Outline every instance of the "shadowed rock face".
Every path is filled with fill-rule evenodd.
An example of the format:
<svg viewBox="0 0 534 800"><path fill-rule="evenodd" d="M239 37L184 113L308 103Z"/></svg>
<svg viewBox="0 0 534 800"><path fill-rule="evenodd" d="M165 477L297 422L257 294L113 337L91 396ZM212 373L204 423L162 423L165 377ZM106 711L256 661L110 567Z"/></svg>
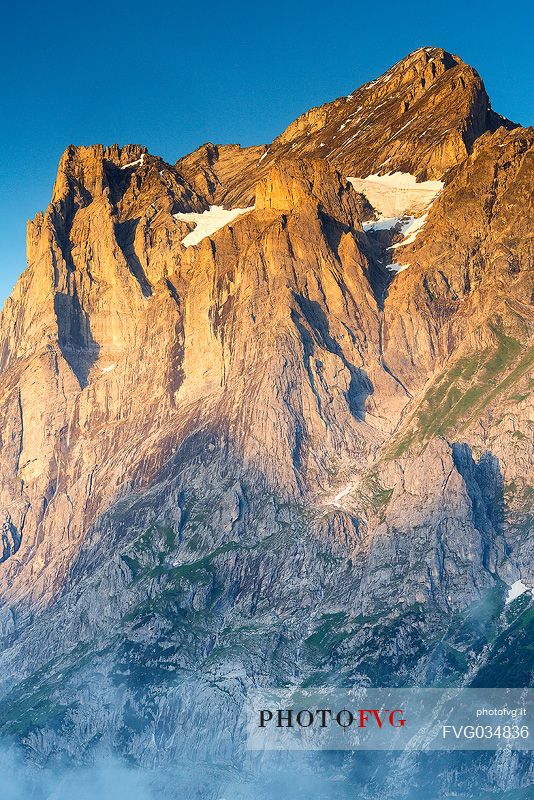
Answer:
<svg viewBox="0 0 534 800"><path fill-rule="evenodd" d="M377 81L297 119L268 149L207 145L171 166L137 146L68 148L60 163L51 205L28 224L28 265L0 317L0 503L4 712L44 695L46 709L38 719L12 714L1 730L27 742L40 756L69 749L81 755L100 735L137 762L153 764L205 755L228 766L241 750L238 733L231 742L217 731L207 743L200 724L179 741L172 737L183 703L196 704L206 694L229 721L238 714L241 692L253 682L455 684L486 674L506 685L528 685L533 665L526 659L519 674L510 655L529 624L529 595L521 600L522 625L511 629L503 608L507 585L519 577L532 587L532 245L530 241L533 131L516 127L493 112L477 72L442 50L425 48L408 56ZM371 226L377 210L346 179L397 170L445 182L415 237L402 239L402 220ZM197 217L215 203L246 210L192 247L183 244ZM403 271L388 270L393 255Z"/></svg>

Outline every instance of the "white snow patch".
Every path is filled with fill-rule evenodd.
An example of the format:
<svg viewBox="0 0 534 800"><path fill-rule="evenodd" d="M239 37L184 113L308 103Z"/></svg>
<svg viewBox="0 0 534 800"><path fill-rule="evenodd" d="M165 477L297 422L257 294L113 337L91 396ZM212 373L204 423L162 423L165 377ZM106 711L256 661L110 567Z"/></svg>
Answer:
<svg viewBox="0 0 534 800"><path fill-rule="evenodd" d="M532 591L532 588L527 586L519 579L512 584L509 588L508 594L505 601L505 604L508 605L520 596L524 594L525 592Z"/></svg>
<svg viewBox="0 0 534 800"><path fill-rule="evenodd" d="M130 162L122 166L121 167L122 170L135 166L144 164L144 160L145 154L143 153L139 159L132 162Z"/></svg>
<svg viewBox="0 0 534 800"><path fill-rule="evenodd" d="M190 223L195 223L196 227L182 239L182 244L186 247L195 245L205 238L211 235L234 220L241 215L253 210L254 206L246 208L238 208L227 210L220 206L211 205L209 210L199 213L195 212L187 213L177 213L173 215L175 219Z"/></svg>
<svg viewBox="0 0 534 800"><path fill-rule="evenodd" d="M409 217L405 220L401 221L401 232L404 238L403 240L392 245L389 249L393 249L410 244L414 242L419 232L424 227L429 213L427 212L420 217Z"/></svg>
<svg viewBox="0 0 534 800"><path fill-rule="evenodd" d="M407 128L414 120L410 119L408 122L395 132L391 138L392 139L396 138L400 132L401 132Z"/></svg>
<svg viewBox="0 0 534 800"><path fill-rule="evenodd" d="M364 222L362 227L368 234L376 231L397 229L403 238L387 249L394 250L414 242L419 232L427 221L429 207L444 185L441 181L429 181L418 183L413 175L399 172L382 176L372 175L365 179L347 178L356 190L363 193L379 214L379 220ZM386 266L389 271L396 273L406 270L411 265L394 262ZM424 210L423 214L416 216L408 215L408 209L414 212Z"/></svg>
<svg viewBox="0 0 534 800"><path fill-rule="evenodd" d="M363 222L363 230L368 233L385 230L392 230L397 227L404 238L400 241L392 245L387 249L391 250L412 243L424 225L428 216L428 212L420 217L410 217L412 216L384 218L374 221Z"/></svg>
<svg viewBox="0 0 534 800"><path fill-rule="evenodd" d="M269 151L269 149L263 153L258 162L259 165L267 155Z"/></svg>
<svg viewBox="0 0 534 800"><path fill-rule="evenodd" d="M337 493L328 503L328 505L332 505L341 508L343 507L341 501L343 498L351 492L353 488L353 484L351 482L349 485Z"/></svg>
<svg viewBox="0 0 534 800"><path fill-rule="evenodd" d="M114 363L112 364L101 368L101 372L104 373L108 373L112 371L115 368L116 364Z"/></svg>
<svg viewBox="0 0 534 800"><path fill-rule="evenodd" d="M407 173L396 172L385 175L370 175L365 178L348 177L347 179L357 191L363 193L382 218L390 218L407 216L410 212L415 215L427 209L443 188L443 181L427 181L418 183L414 175Z"/></svg>

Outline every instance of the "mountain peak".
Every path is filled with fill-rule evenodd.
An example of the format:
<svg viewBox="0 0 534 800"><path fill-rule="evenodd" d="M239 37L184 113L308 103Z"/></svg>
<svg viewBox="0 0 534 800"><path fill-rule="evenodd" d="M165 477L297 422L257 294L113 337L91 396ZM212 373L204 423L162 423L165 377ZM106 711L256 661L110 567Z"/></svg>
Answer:
<svg viewBox="0 0 534 800"><path fill-rule="evenodd" d="M173 166L136 145L68 147L60 162L53 203L28 226L28 265L0 316L0 731L10 765L19 746L34 764L22 765L22 795L43 798L77 785L91 759L114 753L107 786L119 785L114 756L122 757L144 796L186 800L277 796L275 786L294 779L289 760L247 759L242 703L259 686L515 686L532 684L532 602L527 595L507 611L504 603L534 584L532 553L532 310L531 249L534 130L505 130L509 123L493 114L481 79L472 68L440 48L422 48L349 95L304 114L268 147L205 144ZM469 760L467 778L448 757L433 776L414 750L406 792L396 786L406 767L403 753L384 770L366 767L363 787L354 764L332 760L332 782L324 780L328 761L310 763L310 784L324 797L429 797L503 797L502 764ZM33 776L73 761L75 778L38 787ZM529 763L504 765L514 787L526 785ZM154 780L137 782L136 762L150 766ZM252 782L260 760L268 768L261 785ZM188 777L174 781L174 765Z"/></svg>
<svg viewBox="0 0 534 800"><path fill-rule="evenodd" d="M515 127L513 123L493 113L482 79L474 69L442 48L424 47L409 54L379 77L365 84L347 96L313 109L300 116L274 141L269 158L279 157L283 151L291 150L292 154L328 158L346 175L366 176L379 171L389 172L397 170L413 173L420 179L440 179L470 153L475 140L487 130L494 131L498 126Z"/></svg>
<svg viewBox="0 0 534 800"><path fill-rule="evenodd" d="M426 70L427 64L435 64L434 74L439 75L446 71L461 65L468 66L457 56L439 47L433 47L425 46L417 49L411 52L397 62L384 73L378 80L384 79L389 76L411 70L419 73Z"/></svg>
<svg viewBox="0 0 534 800"><path fill-rule="evenodd" d="M398 62L398 64L412 60L424 60L428 61L432 59L443 61L446 65L448 69L458 64L466 63L458 56L453 54L441 47L433 46L422 46L410 52Z"/></svg>
<svg viewBox="0 0 534 800"><path fill-rule="evenodd" d="M486 132L517 127L514 123L493 111L482 80L477 71L458 56L438 47L425 46L411 52L384 73L345 96L311 109L300 115L268 146L240 148L236 145L204 145L178 161L176 167L195 189L214 203L232 206L250 206L254 201L255 188L275 162L289 158L326 159L345 177L363 178L373 174L400 171L415 175L418 180L440 180L471 153L475 141Z"/></svg>

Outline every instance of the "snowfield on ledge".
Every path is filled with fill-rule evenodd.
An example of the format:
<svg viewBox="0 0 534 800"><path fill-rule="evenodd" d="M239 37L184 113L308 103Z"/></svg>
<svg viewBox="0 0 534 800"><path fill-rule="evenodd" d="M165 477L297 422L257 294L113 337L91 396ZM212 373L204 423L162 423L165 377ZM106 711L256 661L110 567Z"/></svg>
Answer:
<svg viewBox="0 0 534 800"><path fill-rule="evenodd" d="M512 584L509 588L505 603L508 605L516 599L521 596L526 592L532 591L531 587L528 587L519 579Z"/></svg>
<svg viewBox="0 0 534 800"><path fill-rule="evenodd" d="M194 246L204 239L231 222L241 215L253 210L254 206L246 208L238 208L227 210L220 206L212 205L208 210L201 213L194 212L184 213L177 213L173 215L177 220L189 223L195 223L196 227L183 238L182 243L185 247Z"/></svg>
<svg viewBox="0 0 534 800"><path fill-rule="evenodd" d="M364 194L379 216L378 220L363 223L363 229L367 234L382 230L390 230L397 227L404 238L387 249L394 250L413 242L426 222L429 207L442 190L444 184L440 181L426 181L418 183L415 176L409 173L396 172L388 175L371 175L366 178L355 178L351 177L347 179L358 192ZM410 265L394 262L386 266L389 271L397 273L406 269Z"/></svg>
<svg viewBox="0 0 534 800"><path fill-rule="evenodd" d="M439 180L418 182L415 176L409 173L396 172L391 174L383 175L370 175L365 178L348 177L347 179L358 192L363 193L382 219L412 215L416 216L426 210L443 188L443 182Z"/></svg>

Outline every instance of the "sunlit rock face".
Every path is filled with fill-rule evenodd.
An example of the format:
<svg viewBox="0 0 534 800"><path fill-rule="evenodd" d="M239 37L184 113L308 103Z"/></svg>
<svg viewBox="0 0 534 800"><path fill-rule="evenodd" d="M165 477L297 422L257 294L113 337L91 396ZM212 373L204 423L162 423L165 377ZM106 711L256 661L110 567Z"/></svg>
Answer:
<svg viewBox="0 0 534 800"><path fill-rule="evenodd" d="M527 686L531 680L532 494L532 134L493 113L480 77L454 55L423 47L369 85L300 117L268 147L205 146L171 166L140 147L69 147L61 160L50 206L28 224L28 264L0 318L0 570L3 697L0 701L0 730L23 744L34 760L87 758L101 739L121 756L150 767L209 760L218 766L189 795L215 798L233 768L247 763L239 717L243 693L251 685L452 685ZM521 760L508 768L490 758L466 771L465 788L491 790L507 772L520 787L528 770ZM452 778L443 764L443 797ZM212 725L213 709L226 724Z"/></svg>

